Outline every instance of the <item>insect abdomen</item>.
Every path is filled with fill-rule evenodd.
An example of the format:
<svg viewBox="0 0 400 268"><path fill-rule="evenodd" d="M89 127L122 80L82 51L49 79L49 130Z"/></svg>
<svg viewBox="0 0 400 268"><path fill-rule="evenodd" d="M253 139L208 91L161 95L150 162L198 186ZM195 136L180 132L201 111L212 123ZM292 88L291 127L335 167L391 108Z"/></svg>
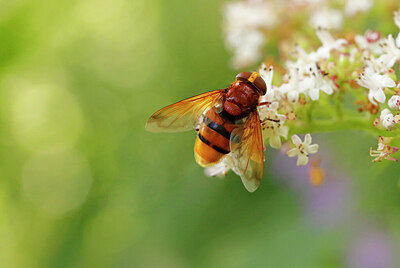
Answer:
<svg viewBox="0 0 400 268"><path fill-rule="evenodd" d="M217 163L222 157L230 152L230 137L231 133L235 126L235 125L226 122L216 111L217 110L213 108L208 111L200 127L196 141L194 150L196 162L200 165L204 167L213 164Z"/></svg>

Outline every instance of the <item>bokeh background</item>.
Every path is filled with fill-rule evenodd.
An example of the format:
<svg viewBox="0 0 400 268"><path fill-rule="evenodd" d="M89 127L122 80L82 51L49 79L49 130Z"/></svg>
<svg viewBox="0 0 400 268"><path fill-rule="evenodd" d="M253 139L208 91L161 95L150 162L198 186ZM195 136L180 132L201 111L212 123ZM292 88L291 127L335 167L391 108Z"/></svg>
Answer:
<svg viewBox="0 0 400 268"><path fill-rule="evenodd" d="M268 149L262 186L254 193L247 193L237 175L230 174L224 179L206 177L193 159L194 132L171 134L151 134L144 130L145 121L157 109L189 96L228 85L236 73L229 65L230 56L224 46L222 30L222 0L185 1L181 0L67 0L52 1L22 0L1 0L0 5L0 261L1 267L399 267L400 219L399 164L388 162L372 164L367 148L375 146L376 138L357 131L316 135L315 139L322 149L319 154L326 176L324 184L318 188L309 184L308 167L295 167L294 160Z"/></svg>

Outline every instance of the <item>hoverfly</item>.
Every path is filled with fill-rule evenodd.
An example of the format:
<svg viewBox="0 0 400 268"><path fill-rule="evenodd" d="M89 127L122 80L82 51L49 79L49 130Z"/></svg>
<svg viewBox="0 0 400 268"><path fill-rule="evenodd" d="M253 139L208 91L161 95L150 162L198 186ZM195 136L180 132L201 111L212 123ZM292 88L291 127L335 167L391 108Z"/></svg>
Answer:
<svg viewBox="0 0 400 268"><path fill-rule="evenodd" d="M261 96L266 94L267 89L265 82L258 72L241 72L236 77L235 81L226 89L215 90L182 100L159 110L148 119L146 129L151 132L178 132L196 129L197 137L194 148L196 162L203 167L208 167L218 163L228 154L233 160L235 172L239 174L246 189L251 192L257 189L262 179L264 158L263 153L263 142L259 115L257 110Z"/></svg>

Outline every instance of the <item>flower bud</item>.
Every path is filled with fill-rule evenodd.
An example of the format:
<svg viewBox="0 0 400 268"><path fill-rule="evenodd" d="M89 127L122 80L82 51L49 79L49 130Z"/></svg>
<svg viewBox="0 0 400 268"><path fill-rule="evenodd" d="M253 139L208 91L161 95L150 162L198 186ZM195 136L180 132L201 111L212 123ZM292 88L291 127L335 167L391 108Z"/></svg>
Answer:
<svg viewBox="0 0 400 268"><path fill-rule="evenodd" d="M400 96L398 95L393 95L389 100L388 102L388 106L392 109L397 111L400 110Z"/></svg>
<svg viewBox="0 0 400 268"><path fill-rule="evenodd" d="M393 130L395 127L396 123L394 117L394 116L390 111L390 110L386 108L381 112L380 119L382 123L383 126L388 130Z"/></svg>

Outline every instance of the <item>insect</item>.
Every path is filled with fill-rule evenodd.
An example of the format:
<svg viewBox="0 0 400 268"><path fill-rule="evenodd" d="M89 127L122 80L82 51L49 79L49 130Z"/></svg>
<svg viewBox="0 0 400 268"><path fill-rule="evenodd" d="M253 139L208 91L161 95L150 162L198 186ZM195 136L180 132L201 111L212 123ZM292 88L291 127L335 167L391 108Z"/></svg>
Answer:
<svg viewBox="0 0 400 268"><path fill-rule="evenodd" d="M263 153L263 144L260 121L257 107L260 103L260 97L267 92L266 84L258 72L241 72L236 77L235 81L226 89L215 90L182 100L159 110L148 119L146 129L151 132L178 132L196 129L197 137L194 148L196 162L203 167L207 167L217 164L225 157L232 157L236 174L239 174L246 189L251 192L257 189L262 179L264 158Z"/></svg>

